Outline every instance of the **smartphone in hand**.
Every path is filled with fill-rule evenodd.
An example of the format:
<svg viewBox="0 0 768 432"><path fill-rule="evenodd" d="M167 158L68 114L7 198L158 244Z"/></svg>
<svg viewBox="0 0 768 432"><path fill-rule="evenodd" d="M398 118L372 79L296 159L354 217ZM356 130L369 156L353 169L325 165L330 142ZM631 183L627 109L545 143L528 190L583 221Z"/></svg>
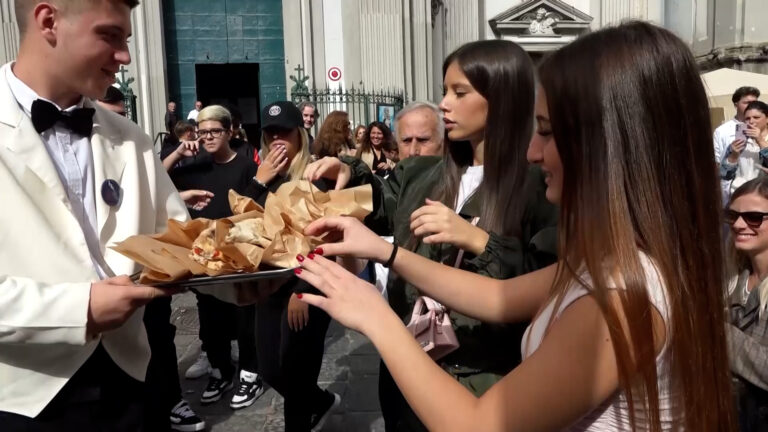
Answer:
<svg viewBox="0 0 768 432"><path fill-rule="evenodd" d="M741 140L746 141L748 138L745 133L748 127L746 123L741 122L737 122L735 126L735 140Z"/></svg>

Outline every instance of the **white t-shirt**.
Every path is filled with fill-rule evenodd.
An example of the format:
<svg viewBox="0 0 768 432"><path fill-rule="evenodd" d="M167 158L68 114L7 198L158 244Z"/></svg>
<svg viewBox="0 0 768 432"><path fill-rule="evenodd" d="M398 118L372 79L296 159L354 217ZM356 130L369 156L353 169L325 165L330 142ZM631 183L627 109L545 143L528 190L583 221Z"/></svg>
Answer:
<svg viewBox="0 0 768 432"><path fill-rule="evenodd" d="M616 392L593 411L587 414L566 430L570 431L631 432L629 410L624 392ZM668 344L665 344L656 358L659 394L659 407L662 430L672 430L672 421L681 414L671 406L670 379ZM649 299L666 324L667 330L666 334L670 335L668 302L665 285L656 267L648 256L641 253L640 258L645 274ZM532 355L541 344L545 336L547 326L554 312L554 299L529 326L524 334L521 345L521 353L524 360ZM589 294L588 290L581 285L574 282L565 295L554 318L555 322L560 317L565 309L578 299ZM582 277L587 285L591 285L591 277L585 273ZM607 280L608 286L616 286L610 278ZM638 425L640 430L644 430L642 425Z"/></svg>
<svg viewBox="0 0 768 432"><path fill-rule="evenodd" d="M199 114L199 111L196 109L194 109L190 111L187 117L188 120L192 120L197 121L197 118Z"/></svg>
<svg viewBox="0 0 768 432"><path fill-rule="evenodd" d="M481 164L477 166L471 166L467 168L466 172L462 175L456 203L455 211L458 213L464 205L469 199L479 186L483 178L484 168Z"/></svg>

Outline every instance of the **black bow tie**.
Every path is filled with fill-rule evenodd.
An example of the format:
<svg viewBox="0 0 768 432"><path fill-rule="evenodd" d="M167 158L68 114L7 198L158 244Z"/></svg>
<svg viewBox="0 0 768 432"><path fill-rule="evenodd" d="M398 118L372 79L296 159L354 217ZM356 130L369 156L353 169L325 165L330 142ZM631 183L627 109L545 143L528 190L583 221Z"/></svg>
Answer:
<svg viewBox="0 0 768 432"><path fill-rule="evenodd" d="M39 99L33 102L31 109L31 116L33 125L37 132L41 133L53 127L57 122L61 122L64 126L73 132L84 137L90 137L93 126L93 116L96 111L92 108L79 108L68 112L59 110L56 106L49 102Z"/></svg>

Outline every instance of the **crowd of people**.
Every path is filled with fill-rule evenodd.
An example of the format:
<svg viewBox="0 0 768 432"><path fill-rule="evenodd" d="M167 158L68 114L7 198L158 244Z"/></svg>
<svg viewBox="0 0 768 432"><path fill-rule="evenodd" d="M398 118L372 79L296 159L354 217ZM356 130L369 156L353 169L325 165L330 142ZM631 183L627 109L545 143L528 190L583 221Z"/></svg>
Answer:
<svg viewBox="0 0 768 432"><path fill-rule="evenodd" d="M593 32L546 56L537 66L516 43L499 40L470 42L453 51L442 64L444 95L438 106L423 100L406 105L388 123L352 124L346 111L329 112L313 138L319 112L311 102L273 101L261 109L260 138L247 138L236 111L198 101L184 120L170 101L165 120L170 135L157 157L150 138L126 118L122 96L113 86L115 70L130 60L126 41L135 0L16 1L21 40L18 58L0 70L0 188L10 210L0 214L4 244L0 268L0 429L12 431L104 430L115 431L203 430L207 425L182 396L179 376L209 379L199 401L209 405L225 399L233 410L247 408L270 386L284 398L285 431L320 431L342 396L317 385L331 318L368 336L381 355L378 396L387 431L646 431L765 431L768 427L768 175L768 110L757 88L741 87L732 95L736 116L712 132L706 95L691 50L672 33L648 23L631 22ZM363 221L333 216L310 223L305 234L324 235L327 242L299 260L294 276L270 282L269 295L238 303L222 289L196 291L202 351L192 367L179 374L171 317L171 290L135 284L129 276L141 268L109 247L132 235L162 232L170 219L231 217L227 196L231 189L264 205L269 194L290 180L307 180L323 191L370 184L374 211ZM433 315L426 328L415 326L426 303Z"/></svg>

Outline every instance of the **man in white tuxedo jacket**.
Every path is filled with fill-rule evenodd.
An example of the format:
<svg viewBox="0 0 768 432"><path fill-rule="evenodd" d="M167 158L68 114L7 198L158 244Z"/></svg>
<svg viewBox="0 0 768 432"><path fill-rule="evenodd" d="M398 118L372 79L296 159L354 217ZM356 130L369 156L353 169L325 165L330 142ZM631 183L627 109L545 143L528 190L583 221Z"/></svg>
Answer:
<svg viewBox="0 0 768 432"><path fill-rule="evenodd" d="M189 214L153 150L151 139L130 121L100 107L91 100L104 95L120 65L130 63L126 40L130 34L130 12L137 0L16 0L16 12L22 36L18 59L0 68L0 267L0 430L136 430L141 421L140 391L150 355L142 319L144 303L170 292L133 284L126 275L138 271L137 265L109 248L117 242L135 234L163 231L169 218L186 220ZM83 133L83 118L92 112L92 131Z"/></svg>

